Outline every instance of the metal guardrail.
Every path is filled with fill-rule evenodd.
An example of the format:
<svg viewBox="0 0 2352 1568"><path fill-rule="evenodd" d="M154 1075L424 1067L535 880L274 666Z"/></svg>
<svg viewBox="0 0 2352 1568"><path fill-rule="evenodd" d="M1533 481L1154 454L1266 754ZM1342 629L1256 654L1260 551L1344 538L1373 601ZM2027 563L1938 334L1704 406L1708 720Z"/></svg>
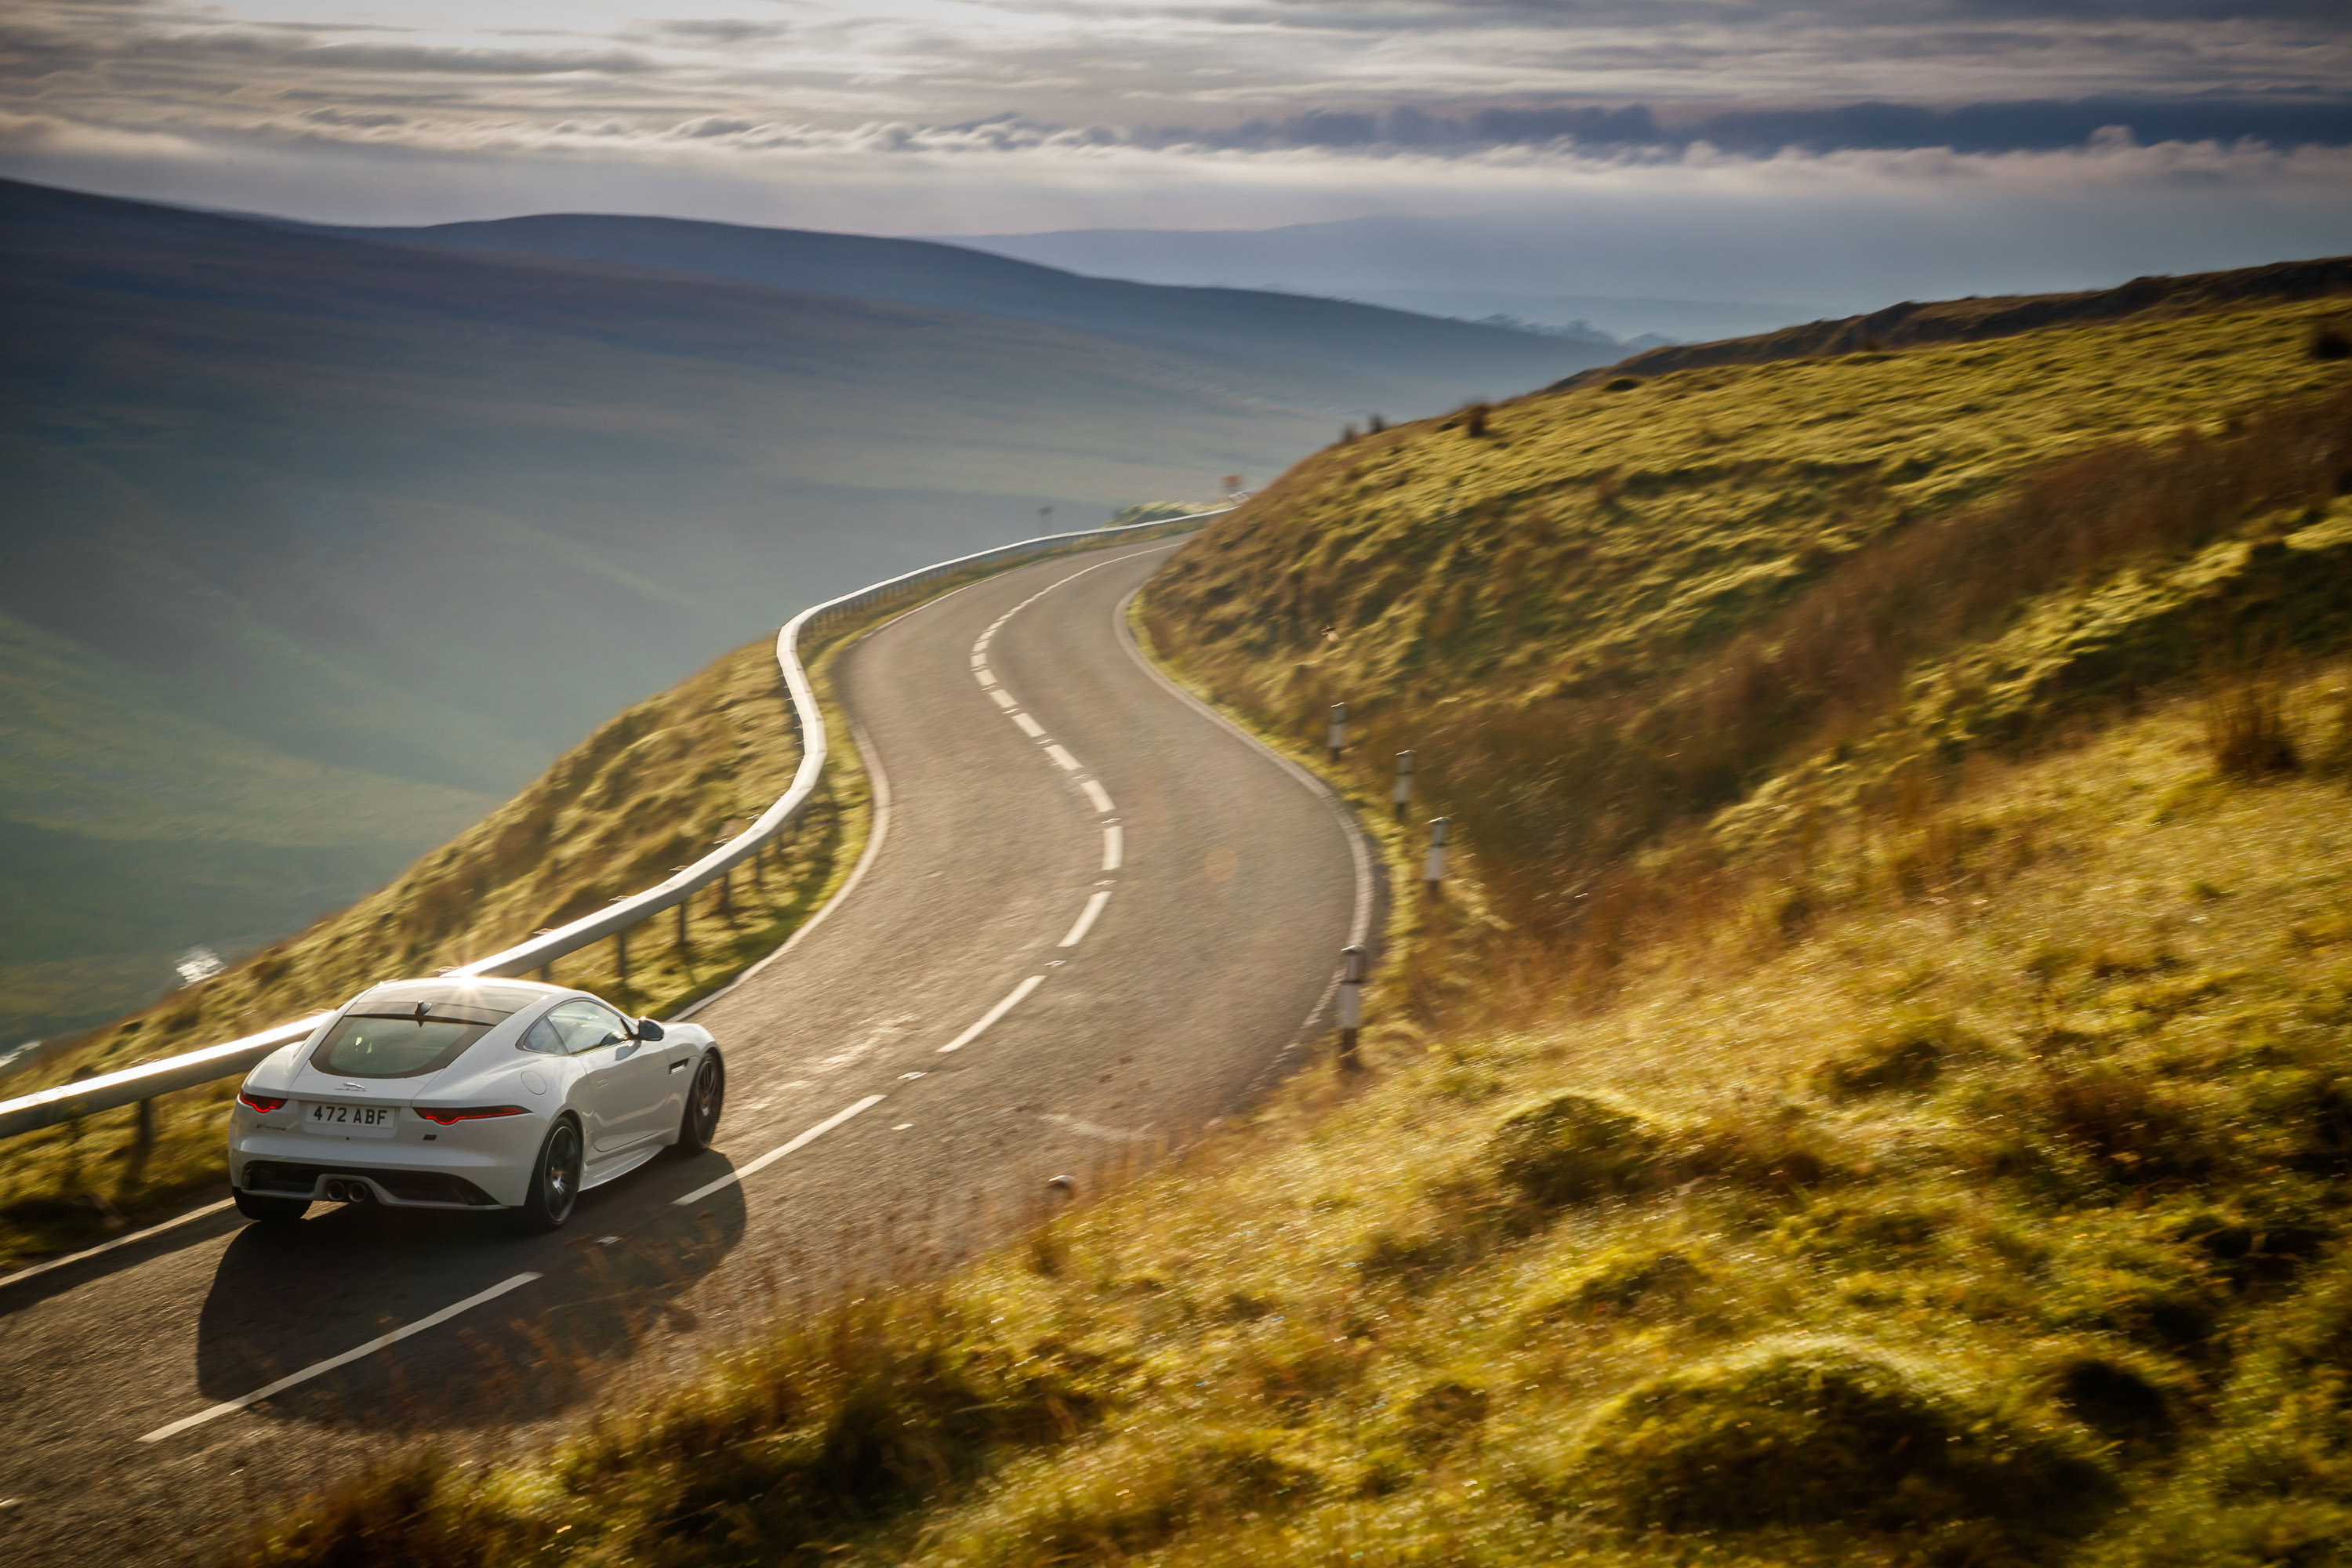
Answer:
<svg viewBox="0 0 2352 1568"><path fill-rule="evenodd" d="M1005 567L1053 553L1189 530L1229 508L1172 519L1036 538L983 551L908 573L803 610L783 625L777 637L777 658L799 725L803 756L784 795L742 833L653 888L486 958L446 972L458 976L512 976L528 973L672 908L742 863L796 820L815 793L828 753L826 730L816 696L799 655L800 641L879 609L926 596L949 578ZM0 1138L7 1138L246 1072L273 1052L305 1037L331 1016L324 1012L252 1036L0 1101Z"/></svg>

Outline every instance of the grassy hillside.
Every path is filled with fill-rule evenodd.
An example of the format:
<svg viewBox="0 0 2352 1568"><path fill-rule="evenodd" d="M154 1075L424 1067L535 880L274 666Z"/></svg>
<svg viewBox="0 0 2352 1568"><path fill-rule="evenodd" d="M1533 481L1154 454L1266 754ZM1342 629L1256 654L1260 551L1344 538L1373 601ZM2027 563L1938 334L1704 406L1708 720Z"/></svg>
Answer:
<svg viewBox="0 0 2352 1568"><path fill-rule="evenodd" d="M1748 337L1653 348L1606 368L1581 372L1565 384L1580 385L1625 375L1643 376L1710 365L1837 355L1955 342L1973 342L2041 329L2136 317L2180 316L2252 307L2268 302L2320 300L2352 289L2352 258L2326 258L2206 274L2143 277L2116 288L2049 295L1993 297L1923 303L1907 301L1858 316L1816 321Z"/></svg>
<svg viewBox="0 0 2352 1568"><path fill-rule="evenodd" d="M1416 746L1433 808L1460 816L1507 919L1560 935L1591 917L1601 875L1672 825L1711 816L1726 846L1769 834L1772 821L1875 789L2207 664L2339 637L2352 601L2338 481L2352 467L2352 363L2313 352L2342 328L2344 306L2323 301L2054 331L1902 353L1725 366L1548 394L1325 450L1210 530L1154 584L1153 629L1216 689L1280 733L1310 737L1330 701L1349 700L1360 737L1352 776L1376 789L1395 749Z"/></svg>
<svg viewBox="0 0 2352 1568"><path fill-rule="evenodd" d="M473 961L657 882L757 816L783 793L799 762L799 745L770 640L762 639L609 721L525 790L372 895L211 979L47 1057L6 1081L12 1094L226 1040L339 1004L368 984ZM233 1079L159 1100L156 1145L139 1152L130 1109L0 1143L0 1265L89 1241L129 1220L162 1213L226 1184L220 1109L236 1087ZM776 944L814 909L844 861L843 802L861 799L854 758L839 764L788 842L756 875L738 871L725 902L715 887L694 900L688 952L678 952L669 914L633 933L629 986L618 986L610 942L556 963L553 976L654 1014L704 993Z"/></svg>
<svg viewBox="0 0 2352 1568"><path fill-rule="evenodd" d="M1365 738L1333 774L1379 822L1391 750L1416 746L1429 809L1454 815L1464 849L1442 900L1412 886L1417 834L1383 826L1401 896L1368 1033L1369 1074L1302 1074L1245 1128L1041 1230L989 1266L791 1324L535 1463L470 1466L446 1451L332 1488L240 1553L249 1563L719 1563L1666 1564L2316 1564L2352 1554L2352 1244L2343 1218L2352 1190L2352 416L2331 306L2309 303L1559 392L1327 450L1211 528L1153 583L1144 619L1163 657L1304 757L1334 696L1354 704Z"/></svg>

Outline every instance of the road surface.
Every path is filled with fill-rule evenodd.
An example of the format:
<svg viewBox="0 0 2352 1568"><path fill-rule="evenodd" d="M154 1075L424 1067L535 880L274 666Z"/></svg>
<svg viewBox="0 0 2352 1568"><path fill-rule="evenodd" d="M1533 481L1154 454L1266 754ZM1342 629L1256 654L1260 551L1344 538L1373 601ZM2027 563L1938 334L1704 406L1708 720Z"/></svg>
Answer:
<svg viewBox="0 0 2352 1568"><path fill-rule="evenodd" d="M834 677L884 801L854 883L786 949L698 1013L729 1056L730 1100L716 1150L693 1159L672 1155L589 1195L565 1232L526 1238L493 1216L326 1207L283 1235L215 1214L0 1291L0 1556L22 1563L155 1560L231 1541L261 1500L286 1500L355 1458L424 1434L528 1446L571 1428L616 1389L686 1371L775 1311L877 1276L935 1268L996 1241L1039 1213L1055 1173L1097 1186L1233 1109L1318 1037L1338 949L1365 931L1372 885L1362 843L1317 786L1185 700L1143 664L1125 637L1120 606L1173 547L1166 543L1055 558L979 582L910 612L851 647Z"/></svg>

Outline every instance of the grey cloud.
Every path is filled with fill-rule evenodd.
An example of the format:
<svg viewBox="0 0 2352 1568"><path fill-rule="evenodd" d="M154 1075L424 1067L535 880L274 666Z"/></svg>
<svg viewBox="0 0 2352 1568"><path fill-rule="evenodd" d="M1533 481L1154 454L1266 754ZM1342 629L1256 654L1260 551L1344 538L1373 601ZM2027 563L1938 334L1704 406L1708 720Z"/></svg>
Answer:
<svg viewBox="0 0 2352 1568"><path fill-rule="evenodd" d="M788 29L782 23L763 23L734 18L688 19L663 21L650 28L650 36L694 43L724 44L782 37Z"/></svg>
<svg viewBox="0 0 2352 1568"><path fill-rule="evenodd" d="M1795 6L1728 0L1391 0L1386 4L1350 0L1270 0L1253 15L1346 26L1444 26L1476 21L1572 27L1604 26L1702 26L1750 30L1768 25L1899 26L1979 16L2068 23L2135 23L2280 21L2318 24L2337 32L2352 31L2352 16L2339 0L1819 0Z"/></svg>
<svg viewBox="0 0 2352 1568"><path fill-rule="evenodd" d="M759 129L761 122L719 116L705 116L680 123L671 130L670 136L687 139L709 139L740 134Z"/></svg>
<svg viewBox="0 0 2352 1568"><path fill-rule="evenodd" d="M1487 108L1448 118L1407 104L1381 111L1312 110L1283 119L1257 118L1229 128L1157 126L1130 133L1130 141L1144 146L1195 145L1236 150L1391 148L1439 153L1568 142L1588 147L1685 147L1700 142L1744 153L1946 148L1964 153L2055 150L2081 146L2109 127L2125 127L2141 142L2251 140L2281 146L2352 144L2352 96L2268 100L2231 98L2098 99L1981 103L1949 109L1894 102L1863 102L1825 108L1729 111L1664 126L1649 106Z"/></svg>
<svg viewBox="0 0 2352 1568"><path fill-rule="evenodd" d="M335 127L362 129L377 129L409 124L407 116L390 112L355 113L331 105L305 111L301 117L304 121Z"/></svg>
<svg viewBox="0 0 2352 1568"><path fill-rule="evenodd" d="M190 57L236 58L298 70L341 70L426 75L524 76L590 73L604 75L642 74L658 69L658 62L646 56L620 49L567 50L476 49L366 43L296 46L265 33L232 33L148 44L142 53L174 52Z"/></svg>

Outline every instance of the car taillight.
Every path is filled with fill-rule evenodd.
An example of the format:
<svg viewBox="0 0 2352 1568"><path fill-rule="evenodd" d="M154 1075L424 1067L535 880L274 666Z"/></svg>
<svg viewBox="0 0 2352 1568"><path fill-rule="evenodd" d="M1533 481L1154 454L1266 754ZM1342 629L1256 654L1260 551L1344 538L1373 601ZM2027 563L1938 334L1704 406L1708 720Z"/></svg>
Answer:
<svg viewBox="0 0 2352 1568"><path fill-rule="evenodd" d="M240 1091L237 1097L238 1101L254 1111L266 1114L277 1110L286 1103L286 1097L268 1097Z"/></svg>
<svg viewBox="0 0 2352 1568"><path fill-rule="evenodd" d="M505 1106L444 1109L416 1108L417 1116L440 1125L446 1126L471 1120L488 1119L527 1114L523 1107Z"/></svg>

